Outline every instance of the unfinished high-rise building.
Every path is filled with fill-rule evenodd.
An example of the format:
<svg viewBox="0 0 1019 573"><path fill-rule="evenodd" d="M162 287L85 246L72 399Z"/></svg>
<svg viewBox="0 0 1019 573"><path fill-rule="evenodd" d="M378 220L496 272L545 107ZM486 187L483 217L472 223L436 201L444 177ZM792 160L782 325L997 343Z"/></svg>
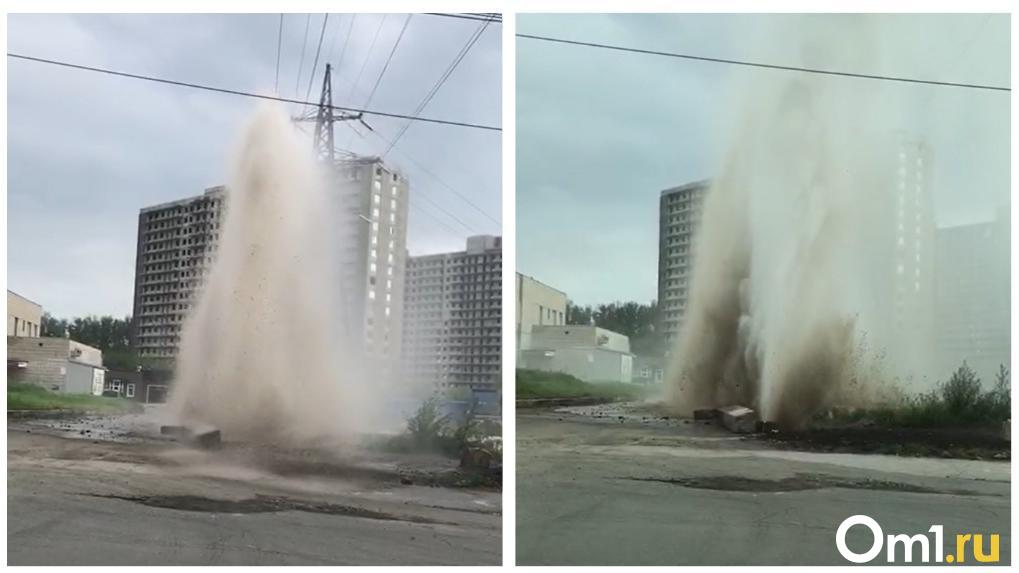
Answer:
<svg viewBox="0 0 1019 573"><path fill-rule="evenodd" d="M332 207L341 213L335 236L321 238L336 245L336 255L343 274L337 287L343 294L345 321L351 340L361 343L370 361L381 369L391 371L401 356L402 314L409 185L407 180L376 157L356 157L335 162L333 183L328 190L334 201ZM141 358L173 360L176 356L183 322L195 302L215 257L229 193L222 187L212 187L199 196L143 208L139 215L134 304L133 343Z"/></svg>
<svg viewBox="0 0 1019 573"><path fill-rule="evenodd" d="M221 227L223 214L224 191L222 187L212 187L202 195L144 208L139 212L133 314L132 343L140 358L171 360L176 356L182 324L191 307L197 302L197 295L203 280L211 268Z"/></svg>
<svg viewBox="0 0 1019 573"><path fill-rule="evenodd" d="M659 310L658 331L666 348L671 348L682 326L689 296L695 251L694 241L700 221L704 196L710 183L705 180L667 189L661 192L659 214L658 300Z"/></svg>
<svg viewBox="0 0 1019 573"><path fill-rule="evenodd" d="M501 383L502 246L500 237L484 235L468 237L465 251L411 257L408 262L404 328L404 368L409 378L416 383L444 388L468 388L474 390L497 391Z"/></svg>

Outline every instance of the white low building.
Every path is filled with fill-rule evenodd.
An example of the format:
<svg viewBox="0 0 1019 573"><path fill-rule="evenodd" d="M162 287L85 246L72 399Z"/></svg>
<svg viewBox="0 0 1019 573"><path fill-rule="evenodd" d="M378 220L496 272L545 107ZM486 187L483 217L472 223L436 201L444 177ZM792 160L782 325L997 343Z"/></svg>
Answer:
<svg viewBox="0 0 1019 573"><path fill-rule="evenodd" d="M102 395L105 378L105 369L102 363L102 350L63 337L23 337L7 336L8 383L19 383L34 384L53 392Z"/></svg>
<svg viewBox="0 0 1019 573"><path fill-rule="evenodd" d="M542 326L536 325L531 328L530 347L520 351L519 368L566 373L586 382L632 382L633 372L633 357L627 336L595 326L577 325L562 325Z"/></svg>

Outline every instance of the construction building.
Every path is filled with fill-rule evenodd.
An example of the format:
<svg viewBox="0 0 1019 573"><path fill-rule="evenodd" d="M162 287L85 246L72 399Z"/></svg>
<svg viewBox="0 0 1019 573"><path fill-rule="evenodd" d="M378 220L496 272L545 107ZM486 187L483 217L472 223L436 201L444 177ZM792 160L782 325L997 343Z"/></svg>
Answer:
<svg viewBox="0 0 1019 573"><path fill-rule="evenodd" d="M41 336L41 323L43 312L42 306L8 289L7 294L7 336L37 337Z"/></svg>
<svg viewBox="0 0 1019 573"><path fill-rule="evenodd" d="M705 180L667 189L661 192L659 214L659 257L658 276L659 332L666 347L671 348L683 322L692 280L693 260L695 253L694 239L700 222L703 200L710 183Z"/></svg>
<svg viewBox="0 0 1019 573"><path fill-rule="evenodd" d="M562 292L531 277L516 272L516 347L518 351L530 347L530 341L531 331L534 326L551 325L565 325L568 300L566 293Z"/></svg>
<svg viewBox="0 0 1019 573"><path fill-rule="evenodd" d="M937 254L936 297L936 357L939 379L945 379L965 361L985 383L985 388L989 388L1000 367L1010 368L1010 219L1007 209L1002 209L994 221L941 228L936 231Z"/></svg>
<svg viewBox="0 0 1019 573"><path fill-rule="evenodd" d="M362 341L363 348L374 365L373 371L387 370L389 374L399 373L391 367L400 363L403 328L402 322L407 261L407 223L409 200L409 184L405 177L387 166L377 157L355 157L336 161L339 192L334 195L338 202L336 207L344 215L338 228L343 235L337 238L338 245L343 245L340 264L343 275L343 291L349 324L360 325L362 334L351 338Z"/></svg>
<svg viewBox="0 0 1019 573"><path fill-rule="evenodd" d="M440 388L469 388L476 391L498 391L501 385L502 245L500 236L481 235L468 237L465 251L410 257L407 266L407 284L404 309L404 366L407 377L419 384L432 384Z"/></svg>
<svg viewBox="0 0 1019 573"><path fill-rule="evenodd" d="M335 207L342 214L335 238L339 265L343 272L343 284L337 286L344 295L348 323L361 325L360 334L353 332L352 340L362 340L369 355L379 357L383 363L399 362L406 241L408 184L406 179L386 166L379 158L349 158L336 163ZM172 360L176 355L184 319L193 306L215 259L224 217L227 192L222 186L208 189L201 195L144 208L139 213L135 287L133 343L140 357Z"/></svg>
<svg viewBox="0 0 1019 573"><path fill-rule="evenodd" d="M141 358L171 360L175 358L185 317L197 300L199 290L213 263L224 214L225 191L223 187L212 187L201 195L144 208L139 212L132 332L132 344Z"/></svg>

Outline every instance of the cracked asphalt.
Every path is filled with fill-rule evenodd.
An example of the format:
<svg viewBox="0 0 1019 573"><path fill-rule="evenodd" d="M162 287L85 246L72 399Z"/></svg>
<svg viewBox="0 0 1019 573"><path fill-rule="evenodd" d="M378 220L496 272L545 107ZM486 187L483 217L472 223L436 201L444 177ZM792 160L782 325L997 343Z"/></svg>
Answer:
<svg viewBox="0 0 1019 573"><path fill-rule="evenodd" d="M955 552L955 533L999 533L1001 562L1010 562L1010 463L999 462L775 450L762 441L742 439L715 427L672 419L658 420L630 412L590 412L570 407L557 411L521 411L517 417L517 564L532 565L847 565L835 547L835 531L846 517L862 513L876 519L885 534L926 533L933 524L944 525L946 554ZM871 536L859 527L849 530L848 547L862 553L869 545Z"/></svg>
<svg viewBox="0 0 1019 573"><path fill-rule="evenodd" d="M58 433L37 426L8 423L7 558L10 565L497 565L501 563L501 495L497 491L404 484L391 466L372 459L359 459L348 468L305 474L296 471L274 472L270 466L245 463L245 456L191 450L170 442L71 438L81 431Z"/></svg>

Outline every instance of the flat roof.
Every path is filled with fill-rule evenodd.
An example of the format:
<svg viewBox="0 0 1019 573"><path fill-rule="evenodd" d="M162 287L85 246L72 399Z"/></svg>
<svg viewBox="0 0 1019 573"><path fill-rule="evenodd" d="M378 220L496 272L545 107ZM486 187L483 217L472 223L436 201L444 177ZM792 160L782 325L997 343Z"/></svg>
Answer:
<svg viewBox="0 0 1019 573"><path fill-rule="evenodd" d="M43 305L18 293L9 289L7 289L8 294L12 294L39 307L41 309Z"/></svg>
<svg viewBox="0 0 1019 573"><path fill-rule="evenodd" d="M696 181L678 186L668 188L660 192L662 196L677 192L699 188L705 188L709 186L711 182L710 178Z"/></svg>
<svg viewBox="0 0 1019 573"><path fill-rule="evenodd" d="M515 273L519 276L529 279L561 294L568 297L566 292L551 286L544 282L529 275L518 272Z"/></svg>
<svg viewBox="0 0 1019 573"><path fill-rule="evenodd" d="M143 213L165 209L171 207L186 205L197 200L205 198L210 195L221 193L225 191L225 186L220 185L207 188L201 195L197 195L141 208L139 213Z"/></svg>

